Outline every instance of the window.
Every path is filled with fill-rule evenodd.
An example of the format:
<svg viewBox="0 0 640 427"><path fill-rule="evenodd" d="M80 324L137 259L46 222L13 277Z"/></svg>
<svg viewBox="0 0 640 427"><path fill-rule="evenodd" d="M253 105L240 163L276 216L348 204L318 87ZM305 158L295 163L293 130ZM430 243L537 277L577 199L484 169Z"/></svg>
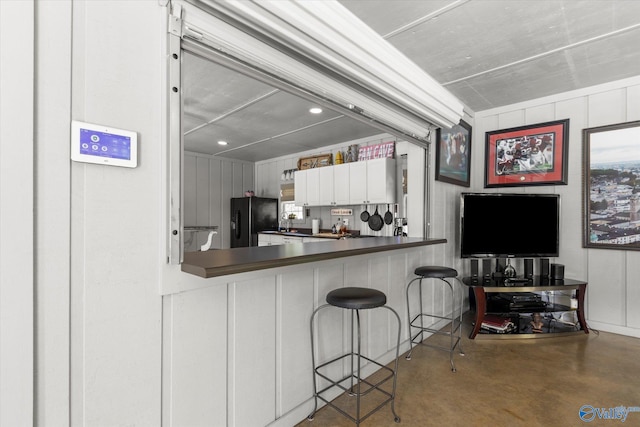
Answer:
<svg viewBox="0 0 640 427"><path fill-rule="evenodd" d="M304 222L304 214L303 207L295 205L295 202L283 202L281 212L282 212L281 217L286 220L291 214L295 215L296 222Z"/></svg>

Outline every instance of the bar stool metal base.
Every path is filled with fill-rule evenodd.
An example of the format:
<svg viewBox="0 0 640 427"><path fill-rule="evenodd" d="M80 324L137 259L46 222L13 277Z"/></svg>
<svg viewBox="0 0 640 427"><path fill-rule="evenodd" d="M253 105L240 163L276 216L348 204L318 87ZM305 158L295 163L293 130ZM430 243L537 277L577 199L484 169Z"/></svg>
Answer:
<svg viewBox="0 0 640 427"><path fill-rule="evenodd" d="M421 345L449 352L450 358L450 363L452 372L456 372L456 368L454 363L453 354L457 346L460 356L464 356L461 340L462 338L462 324L464 296L462 292L463 287L459 286L459 297L457 297L455 287L445 278L453 278L459 282L456 270L446 267L429 266L427 267L420 267L415 270L416 277L409 282L406 288L407 307L409 326L410 350L405 358L410 361L414 345ZM450 316L444 316L433 314L424 313L422 293L422 280L431 278L442 281L451 292L451 311ZM417 280L419 284L418 288L419 296L419 307L420 313L412 317L410 311L410 300L409 295L411 287ZM448 347L423 342L425 332L433 334L442 335L450 337L450 342ZM427 321L431 319L437 319L448 320L449 324L448 328L438 329L431 327L425 327L425 317Z"/></svg>
<svg viewBox="0 0 640 427"><path fill-rule="evenodd" d="M395 400L401 328L400 318L395 310L385 305L386 297L380 292L384 301L381 306L380 301L373 303L365 298L359 302L357 297L352 298L348 303L344 304L331 300L330 293L326 298L330 303L320 306L313 312L310 322L314 393L314 409L307 418L312 421L318 409L318 399L358 425L367 418L390 402L391 409L395 423L402 421L395 411ZM394 370L362 354L361 349L360 308L353 307L374 308L378 307L385 308L395 314L398 324L396 351ZM329 307L338 307L351 309L351 351L347 352L328 361L316 366L315 361L314 320L318 312ZM356 401L355 417L337 404L322 395L335 387L339 388L349 396L355 397ZM361 398L373 392L379 393L384 399L378 405L364 414L361 414ZM361 377L362 362L373 364L383 371L382 378L372 381ZM337 363L341 364L344 360L349 360L351 364L350 372L338 379L330 377L328 373L324 372ZM324 379L330 384L318 391L317 377ZM381 387L388 381L392 381L392 391L390 392ZM351 289L364 291L365 288L341 288L340 291ZM374 290L369 291L378 292Z"/></svg>

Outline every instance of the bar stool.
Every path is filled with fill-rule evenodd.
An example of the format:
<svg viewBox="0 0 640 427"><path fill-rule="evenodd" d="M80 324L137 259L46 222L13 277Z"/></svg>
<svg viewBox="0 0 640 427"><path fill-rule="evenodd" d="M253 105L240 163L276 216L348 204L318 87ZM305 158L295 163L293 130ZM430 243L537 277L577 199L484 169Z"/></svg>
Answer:
<svg viewBox="0 0 640 427"><path fill-rule="evenodd" d="M357 287L347 287L334 290L328 293L326 297L327 304L320 306L313 312L310 322L314 393L315 407L307 419L312 420L318 409L318 398L358 425L364 420L390 402L395 423L400 423L400 417L396 414L394 405L395 399L401 328L400 318L395 310L390 307L386 306L386 296L383 292L373 289ZM392 312L397 319L398 323L395 363L394 369L389 368L362 354L361 347L360 310L378 308L385 308ZM317 312L329 307L337 307L351 310L350 336L351 346L350 351L317 366L315 361L314 326L314 320ZM355 417L321 395L335 387L340 388L350 396L356 396L356 412ZM344 359L348 359L351 365L349 373L337 380L330 378L328 373L321 372ZM373 382L361 377L361 372L363 361L376 365L384 371L384 378ZM361 416L361 398L373 391L381 393L384 399L380 404ZM316 375L329 382L328 386L318 390ZM392 379L392 392L385 390L380 386Z"/></svg>
<svg viewBox="0 0 640 427"><path fill-rule="evenodd" d="M439 266L423 266L415 269L414 274L417 276L409 282L406 288L407 310L408 314L409 326L410 350L406 357L406 360L411 360L411 355L414 345L420 344L426 346L450 352L450 361L452 373L456 371L453 359L453 353L457 345L459 349L460 355L465 356L461 345L462 331L462 320L464 297L462 286L457 278L458 274L456 270L452 268ZM424 313L423 307L422 286L423 279L438 279L450 289L451 293L451 311L450 316L443 316L434 314ZM417 281L419 284L419 307L420 313L416 315L412 318L410 311L410 299L409 295L412 284ZM435 334L450 336L450 345L445 347L424 342L424 332L429 332ZM446 330L425 326L424 317L430 318L450 320L449 326ZM459 283L459 292L456 292L455 288L447 278L454 278ZM414 336L413 330L417 330Z"/></svg>

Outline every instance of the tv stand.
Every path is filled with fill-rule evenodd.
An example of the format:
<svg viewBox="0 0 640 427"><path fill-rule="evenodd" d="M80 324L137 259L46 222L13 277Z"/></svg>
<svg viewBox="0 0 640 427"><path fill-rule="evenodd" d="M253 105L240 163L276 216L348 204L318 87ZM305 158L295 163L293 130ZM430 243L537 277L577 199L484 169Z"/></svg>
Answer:
<svg viewBox="0 0 640 427"><path fill-rule="evenodd" d="M586 292L587 282L569 279L559 280L552 280L546 277L535 276L531 279L483 278L464 277L462 282L473 290L476 305L474 326L468 338L473 339L477 337L497 339L537 338L566 335L572 333L589 332L584 316L584 299ZM546 293L560 291L576 291L577 308L564 305L547 303L538 299L537 292ZM577 323L569 328L565 327L569 323L553 317L553 313L570 313L574 311L577 316ZM571 329L571 332L555 332L561 330ZM546 326L540 327L540 323L544 325L546 320ZM511 327L510 323L515 325Z"/></svg>

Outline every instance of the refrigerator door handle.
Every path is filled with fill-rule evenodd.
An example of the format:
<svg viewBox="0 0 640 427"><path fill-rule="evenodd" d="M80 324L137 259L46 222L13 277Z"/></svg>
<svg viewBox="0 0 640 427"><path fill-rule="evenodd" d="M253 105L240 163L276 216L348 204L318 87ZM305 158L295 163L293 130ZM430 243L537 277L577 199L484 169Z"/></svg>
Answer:
<svg viewBox="0 0 640 427"><path fill-rule="evenodd" d="M238 240L241 236L241 215L239 210L237 210L235 214L235 224L232 224L232 228L236 229L235 230L235 236Z"/></svg>

